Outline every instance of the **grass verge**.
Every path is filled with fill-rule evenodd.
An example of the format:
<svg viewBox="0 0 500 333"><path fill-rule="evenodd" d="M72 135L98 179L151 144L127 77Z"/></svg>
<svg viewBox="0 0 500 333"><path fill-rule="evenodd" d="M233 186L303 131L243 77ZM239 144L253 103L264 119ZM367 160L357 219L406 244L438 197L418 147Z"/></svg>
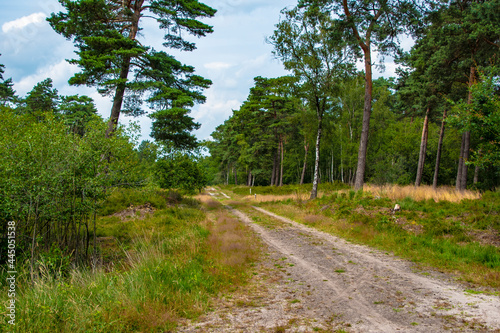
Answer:
<svg viewBox="0 0 500 333"><path fill-rule="evenodd" d="M326 195L314 201L305 202L289 199L282 202L262 202L262 206L276 213L329 233L335 234L346 239L371 246L411 260L425 267L433 267L440 270L457 274L459 278L478 286L494 287L498 292L500 285L500 192L487 192L479 199L462 198L453 202L444 199L436 201L434 197L426 200L416 200L410 197L398 199L361 191L340 191L330 195ZM395 213L392 209L397 202L401 207L401 211Z"/></svg>

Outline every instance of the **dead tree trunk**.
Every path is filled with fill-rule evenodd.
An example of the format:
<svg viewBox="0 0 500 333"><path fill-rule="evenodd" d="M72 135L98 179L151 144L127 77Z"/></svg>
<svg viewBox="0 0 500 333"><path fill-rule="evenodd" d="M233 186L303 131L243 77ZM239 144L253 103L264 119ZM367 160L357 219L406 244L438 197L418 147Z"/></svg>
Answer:
<svg viewBox="0 0 500 333"><path fill-rule="evenodd" d="M417 170L417 174L415 183L415 187L421 186L420 185L422 180L423 172L425 161L426 150L427 146L428 132L428 128L429 118L430 108L428 107L426 111L423 127L420 150L418 166Z"/></svg>
<svg viewBox="0 0 500 333"><path fill-rule="evenodd" d="M280 141L281 161L280 162L280 174L279 185L280 187L283 186L283 181L284 161L284 146L283 139L281 136Z"/></svg>
<svg viewBox="0 0 500 333"><path fill-rule="evenodd" d="M304 182L305 174L306 173L307 161L307 157L309 148L309 144L305 139L304 150L305 148L304 160L303 167L301 175L300 184L301 186Z"/></svg>
<svg viewBox="0 0 500 333"><path fill-rule="evenodd" d="M433 184L433 188L436 189L437 187L439 168L440 163L442 148L444 138L445 126L445 122L447 114L446 108L443 112L443 118L441 126L439 139L437 151L436 161L434 173Z"/></svg>

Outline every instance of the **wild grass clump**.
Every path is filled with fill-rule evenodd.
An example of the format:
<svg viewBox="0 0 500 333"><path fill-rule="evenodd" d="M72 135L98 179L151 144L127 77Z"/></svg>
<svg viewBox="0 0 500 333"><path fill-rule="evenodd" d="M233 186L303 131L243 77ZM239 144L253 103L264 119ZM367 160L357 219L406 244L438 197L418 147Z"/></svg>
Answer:
<svg viewBox="0 0 500 333"><path fill-rule="evenodd" d="M195 196L196 201L197 200L205 207L209 210L214 210L222 207L222 204L218 201L214 199L209 195L206 193L202 193Z"/></svg>
<svg viewBox="0 0 500 333"><path fill-rule="evenodd" d="M132 205L137 206L146 204L150 204L157 209L163 209L169 204L176 204L182 202L182 197L178 192L159 189L149 189L145 188L141 189L131 188L114 188L111 192L101 204L100 207L99 214L105 216L113 214L124 210L128 208Z"/></svg>
<svg viewBox="0 0 500 333"><path fill-rule="evenodd" d="M209 308L211 298L220 293L245 282L249 263L257 257L247 230L234 220L224 215L214 221L208 219L200 209L181 206L158 210L146 220L108 220L107 224L98 228L98 234L117 240L115 251L121 251L124 255L110 267L82 269L72 269L66 278L46 274L35 281L33 285L26 279L18 279L16 325L13 332L165 332L174 329L179 318L194 318ZM0 332L13 330L5 321L6 309L1 307ZM0 290L0 304L7 304L7 290ZM114 239L118 232L122 234L121 241Z"/></svg>
<svg viewBox="0 0 500 333"><path fill-rule="evenodd" d="M381 186L366 184L363 188L364 191L372 193L374 196L385 197L395 200L400 200L406 198L411 198L416 201L429 200L433 200L437 202L442 201L455 202L459 202L463 200L472 200L479 199L481 196L479 192L470 190L458 191L453 187L447 186L442 186L435 189L431 186L427 186L423 185L418 187L412 186L387 185Z"/></svg>

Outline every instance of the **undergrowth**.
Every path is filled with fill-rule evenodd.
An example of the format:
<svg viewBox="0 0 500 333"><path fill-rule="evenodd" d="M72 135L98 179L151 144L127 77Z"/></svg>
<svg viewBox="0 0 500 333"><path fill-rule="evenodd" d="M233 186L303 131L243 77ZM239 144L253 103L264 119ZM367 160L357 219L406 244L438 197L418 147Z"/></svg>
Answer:
<svg viewBox="0 0 500 333"><path fill-rule="evenodd" d="M185 200L179 205L167 207L162 193L139 194L126 190L121 194L113 194L116 198L132 196L157 200L155 207L160 208L146 218L123 221L115 217L101 217L97 231L100 238L113 243L110 250L115 256L103 266L85 269L71 269L67 277L56 277L50 274L44 274L32 284L27 278L17 280L16 321L14 332L163 332L174 329L180 318L192 318L208 310L213 297L245 283L249 275L248 270L249 264L257 259L257 247L244 226L226 215L222 210L204 205L199 207L199 201ZM13 329L6 321L7 289L1 290L0 331L5 332Z"/></svg>
<svg viewBox="0 0 500 333"><path fill-rule="evenodd" d="M100 203L99 215L106 216L126 209L132 205L137 206L148 204L156 208L161 209L165 208L169 204L177 204L182 200L182 196L178 192L159 189L146 189L124 188L114 188L104 201Z"/></svg>

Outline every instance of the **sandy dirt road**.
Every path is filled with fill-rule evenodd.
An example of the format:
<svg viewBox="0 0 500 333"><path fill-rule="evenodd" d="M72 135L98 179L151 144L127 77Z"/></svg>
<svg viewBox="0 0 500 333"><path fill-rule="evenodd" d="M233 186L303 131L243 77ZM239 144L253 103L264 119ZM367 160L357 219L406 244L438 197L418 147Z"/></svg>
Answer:
<svg viewBox="0 0 500 333"><path fill-rule="evenodd" d="M244 212L229 207L232 214L255 231L265 244L267 255L254 279L254 288L233 297L221 300L216 310L192 323L186 323L178 329L183 332L401 332L500 332L500 300L498 296L467 293L465 289L442 274L417 271L411 263L363 246L353 244L336 237L305 226L257 207ZM255 223L251 218L256 213L275 221L272 227Z"/></svg>

